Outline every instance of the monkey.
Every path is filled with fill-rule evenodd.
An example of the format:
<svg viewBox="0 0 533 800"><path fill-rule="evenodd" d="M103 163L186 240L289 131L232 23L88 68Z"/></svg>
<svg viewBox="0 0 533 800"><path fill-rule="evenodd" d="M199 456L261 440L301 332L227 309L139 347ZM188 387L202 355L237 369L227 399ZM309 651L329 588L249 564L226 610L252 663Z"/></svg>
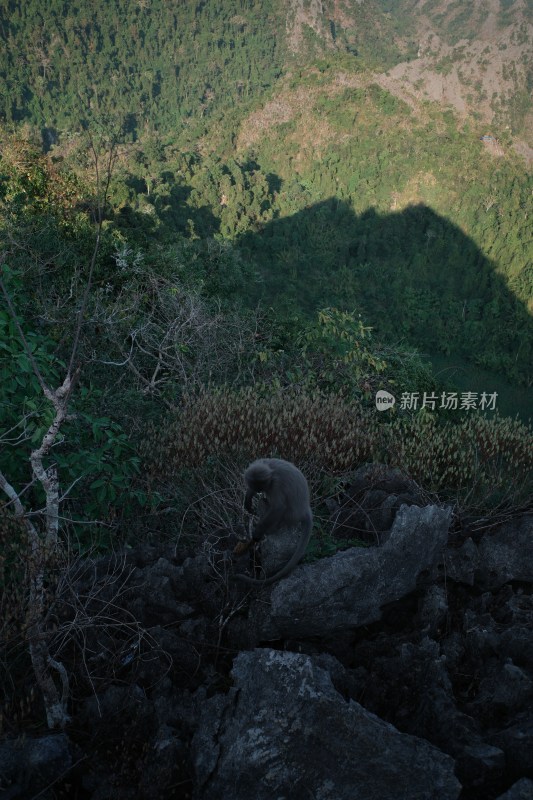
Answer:
<svg viewBox="0 0 533 800"><path fill-rule="evenodd" d="M263 493L264 497L259 509L259 517L252 534L252 540L256 542L273 534L281 528L301 527L301 536L294 552L289 560L278 572L263 579L255 579L241 573L234 574L234 579L253 586L268 586L288 574L294 569L305 553L311 534L313 521L308 484L306 479L300 470L290 462L280 459L267 458L256 460L248 466L244 474L246 489L244 509L253 515L253 500L256 494Z"/></svg>

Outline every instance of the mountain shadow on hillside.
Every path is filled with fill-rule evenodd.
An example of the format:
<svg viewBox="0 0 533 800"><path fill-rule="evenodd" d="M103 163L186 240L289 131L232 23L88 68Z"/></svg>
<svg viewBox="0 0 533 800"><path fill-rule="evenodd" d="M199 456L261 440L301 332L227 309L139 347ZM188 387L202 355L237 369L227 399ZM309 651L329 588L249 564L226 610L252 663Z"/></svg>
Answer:
<svg viewBox="0 0 533 800"><path fill-rule="evenodd" d="M391 344L400 340L427 352L463 357L484 368L503 373L513 381L529 387L533 379L533 321L525 306L510 290L491 262L464 231L425 205L410 206L400 211L383 214L371 208L358 216L346 202L335 197L309 206L293 215L272 220L258 231L249 231L238 238L239 249L257 265L260 280L253 299L272 305L280 312L313 314L319 308L331 305L360 312L365 322L371 324L380 339Z"/></svg>
<svg viewBox="0 0 533 800"><path fill-rule="evenodd" d="M137 236L151 237L156 236L168 241L174 238L176 233L186 236L199 234L203 237L210 237L219 231L220 222L208 205L194 207L188 203L193 190L189 185L176 181L172 172L164 172L160 177L156 192L151 193L146 179L130 173L125 180L124 185L130 196L115 216L115 221L118 226L126 231L135 231ZM133 208L133 202L137 207Z"/></svg>

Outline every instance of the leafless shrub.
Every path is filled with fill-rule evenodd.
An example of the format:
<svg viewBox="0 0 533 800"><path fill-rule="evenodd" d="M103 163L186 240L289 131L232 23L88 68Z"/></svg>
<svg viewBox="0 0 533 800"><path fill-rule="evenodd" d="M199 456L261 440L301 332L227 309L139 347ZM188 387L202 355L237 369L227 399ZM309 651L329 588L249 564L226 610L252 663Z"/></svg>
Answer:
<svg viewBox="0 0 533 800"><path fill-rule="evenodd" d="M96 325L105 330L114 354L107 359L96 359L108 366L127 367L133 375L136 387L146 394L160 397L171 409L177 404L176 391L178 386L180 392L192 391L215 380L226 380L235 384L253 376L254 362L249 356L255 342L256 324L253 318L222 309L220 302L207 302L195 291L184 288L179 281L161 277L148 269L129 252L116 255L119 264L128 264L129 285L121 290L117 297L110 299L103 288L96 295L92 315Z"/></svg>
<svg viewBox="0 0 533 800"><path fill-rule="evenodd" d="M32 481L39 483L45 495L45 507L43 513L31 516L24 504L23 496L28 487L17 489L8 476L0 472L0 489L7 500L4 508L23 524L27 538L27 592L26 619L23 627L36 680L42 694L49 728L64 727L68 721L69 679L64 665L53 657L49 649L46 627L48 582L60 550L59 528L61 496L57 466L50 458L50 454L57 441L61 429L68 416L70 399L81 369L79 361L79 344L93 279L102 234L103 216L115 155L114 146L110 147L103 163L97 146L91 138L90 147L93 155L97 188L96 196L97 204L95 241L75 322L68 364L62 382L55 387L48 384L41 371L20 322L4 277L4 253L0 259L0 291L5 301L25 354L46 400L52 408L52 419L39 444L31 451L30 458ZM57 673L59 685L53 680Z"/></svg>
<svg viewBox="0 0 533 800"><path fill-rule="evenodd" d="M63 572L58 584L56 602L50 606L49 619L54 622L49 644L50 652L70 665L73 674L84 689L89 686L96 696L100 689L119 679L124 679L133 666L139 666L147 661L162 658L168 662L167 670L172 666L172 657L163 651L155 640L136 618L128 607L133 595L131 577L134 568L127 565L125 555L108 558L102 568L102 560L86 558L78 559ZM135 592L142 592L142 585L135 585Z"/></svg>

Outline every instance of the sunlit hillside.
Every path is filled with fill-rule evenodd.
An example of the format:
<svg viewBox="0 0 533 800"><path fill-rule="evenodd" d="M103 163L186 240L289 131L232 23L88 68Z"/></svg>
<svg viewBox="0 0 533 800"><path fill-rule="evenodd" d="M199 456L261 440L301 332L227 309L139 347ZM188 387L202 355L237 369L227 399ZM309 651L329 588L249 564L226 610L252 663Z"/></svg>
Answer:
<svg viewBox="0 0 533 800"><path fill-rule="evenodd" d="M395 338L431 355L456 356L523 386L531 384L533 294L531 224L531 0L460 3L449 0L349 0L198 3L168 4L161 0L96 4L82 0L74 10L61 3L2 2L0 65L4 122L28 129L54 157L84 178L80 149L84 134L105 131L121 152L112 174L111 195L117 227L130 243L148 252L178 239L200 241L223 237L253 276L239 294L246 305L274 303L277 314L311 316L327 304L359 312L388 342Z"/></svg>

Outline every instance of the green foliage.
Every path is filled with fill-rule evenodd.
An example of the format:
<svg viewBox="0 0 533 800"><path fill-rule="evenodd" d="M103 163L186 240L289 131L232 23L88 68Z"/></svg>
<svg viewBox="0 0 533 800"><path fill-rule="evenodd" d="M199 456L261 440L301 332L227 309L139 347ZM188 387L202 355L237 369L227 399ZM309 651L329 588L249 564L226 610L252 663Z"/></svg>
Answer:
<svg viewBox="0 0 533 800"><path fill-rule="evenodd" d="M30 316L40 317L39 326L54 338L53 326L65 323L62 313L64 303L59 298L66 294L73 298L82 292L86 271L79 266L89 264L94 244L94 231L88 213L88 185L72 172L43 154L28 137L0 130L0 235L4 240L3 256L9 263L11 272L17 276L17 283L11 287ZM54 312L43 308L47 300L56 305ZM107 249L104 237L101 253Z"/></svg>
<svg viewBox="0 0 533 800"><path fill-rule="evenodd" d="M384 361L378 358L369 347L370 341L371 329L363 324L360 315L356 318L355 313L343 312L333 308L326 308L318 312L318 327L308 329L300 338L302 353L305 359L311 354L324 357L325 363L322 368L321 381L332 384L343 382L338 373L348 371L350 383L357 384L369 374L374 375L383 372L386 365Z"/></svg>
<svg viewBox="0 0 533 800"><path fill-rule="evenodd" d="M393 392L410 391L437 391L439 386L428 363L424 363L416 351L401 345L385 346L374 339L370 329L355 312L345 312L332 308L319 310L315 321L309 322L297 314L280 317L277 310L272 309L261 322L256 349L249 355L255 360L254 369L255 381L281 388L288 387L334 393L372 403L373 395L379 389L388 389Z"/></svg>
<svg viewBox="0 0 533 800"><path fill-rule="evenodd" d="M284 47L276 33L276 20L269 2L249 3L232 0L216 7L208 3L190 4L169 4L161 0L131 4L125 0L97 5L84 1L76 8L65 9L63 0L54 0L46 4L9 2L9 25L0 27L0 75L3 87L0 116L9 121L29 120L46 129L53 139L55 127L71 130L95 111L120 113L126 118L130 139L147 126L162 129L182 128L191 117L212 114L224 104L246 104L253 86L268 86L280 73Z"/></svg>
<svg viewBox="0 0 533 800"><path fill-rule="evenodd" d="M256 284L253 298L311 314L325 303L347 310L357 307L382 341L394 342L401 339L427 352L457 353L525 385L530 381L533 346L532 322L527 309L533 295L528 274L532 253L526 230L531 178L515 175L511 165L503 165L497 170L485 171L485 165L474 166L472 152L450 155L449 163L459 164L473 177L464 186L460 203L453 196L450 173L447 178L442 167L436 169L418 161L419 172L412 189L405 177L414 167L419 148L396 150L400 143L391 137L372 148L370 137L352 145L339 160L324 158L321 164L310 165L305 175L316 196L328 173L335 177L334 199L310 201L307 196L298 201L301 210L284 217L280 212L260 235L245 234L238 243L247 259L257 263L263 283ZM372 194L384 211L367 210L357 213L362 193ZM391 198L414 197L424 202L390 211ZM272 169L268 159L265 168Z"/></svg>
<svg viewBox="0 0 533 800"><path fill-rule="evenodd" d="M480 27L486 18L486 8L473 4L465 4L460 0L451 0L444 5L436 0L427 0L424 4L424 12L434 29L444 41L453 44L463 39L471 40L478 35ZM388 10L399 31L404 31L404 35L417 36L412 27L405 30L405 26L413 25L416 21L419 8L418 4L413 0L378 0L380 7Z"/></svg>
<svg viewBox="0 0 533 800"><path fill-rule="evenodd" d="M174 261L180 264L180 280L208 295L276 306L281 316L299 312L313 318L318 308L330 305L349 312L357 307L380 338L394 346L400 341L430 353L456 354L526 386L530 381L533 346L528 306L532 302L530 270L531 244L527 234L528 207L531 203L531 179L510 156L495 162L484 154L477 131L458 132L454 117L431 110L415 119L408 106L376 84L332 91L331 76L335 70L335 53L319 75L302 70L299 85L310 85L309 106L332 133L319 152L305 145L307 118L299 108L287 122L269 127L246 152L232 142L244 111L234 106L206 124L209 129L195 150L186 135L180 142L146 128L126 167L123 158L115 181L114 202L119 210L114 221L129 243L138 243L156 269ZM234 246L213 258L214 251L221 248L220 234Z"/></svg>
<svg viewBox="0 0 533 800"><path fill-rule="evenodd" d="M214 237L189 239L175 236L173 241L162 248L158 240L149 242L146 248L136 248L136 236L128 231L127 236L114 237L115 248L113 259L118 269L111 277L114 286L121 289L131 298L140 297L147 301L142 305L147 309L150 303L150 276L162 284L166 281L174 287L173 291L178 294L184 290L196 293L202 297L224 302L225 306L238 306L253 273L248 263L244 261L239 252L230 242L219 236Z"/></svg>
<svg viewBox="0 0 533 800"><path fill-rule="evenodd" d="M5 205L0 216L0 229L5 226L17 243L12 252L14 265L0 264L1 276L18 321L17 326L3 295L0 310L0 381L3 389L0 407L0 469L17 492L29 487L22 499L29 507L42 508L45 499L39 484L33 481L30 459L31 451L39 447L54 418L54 409L44 395L34 364L46 384L54 390L62 383L67 361L60 356L62 351L68 359L69 346L58 341L66 332L56 321L49 325L45 320L56 315L55 307L68 306L62 290L66 284L72 295L75 284L71 269L79 264L80 255L70 244L74 235L70 213L72 198L62 192L60 180L56 185L60 198L52 196L50 207L40 199L48 190L48 161L22 147L22 158L3 185ZM61 488L68 496L60 510L64 518L82 522L80 541L90 541L92 530L85 524L102 522L116 526L120 517L133 513L133 509L148 503L148 496L138 479L139 463L129 437L118 423L98 412L105 393L100 386L89 390L83 387L71 400L69 417L62 427L47 462L58 465ZM54 254L69 249L69 256L46 263L48 246ZM75 220L76 229L87 234L90 229L83 220ZM67 330L75 327L75 315L72 309ZM22 328L25 346L18 325Z"/></svg>
<svg viewBox="0 0 533 800"><path fill-rule="evenodd" d="M116 525L120 517L132 514L134 506L146 506L150 499L138 478L139 460L128 436L120 426L105 416L88 413L84 407L97 405L102 391L81 389L68 420L62 427L51 457L58 467L62 491L75 487L61 509L62 517L85 523L90 522ZM0 470L19 491L32 480L30 451L39 447L54 418L53 406L43 397L42 389L20 339L18 330L8 312L0 308L0 377L3 399L0 405L0 428L3 438L0 454ZM59 384L65 365L53 356L55 344L51 338L25 328L25 338L44 380L53 388ZM39 486L35 483L30 493L36 507L42 507L44 500ZM84 526L80 529L79 540L89 542L93 533Z"/></svg>
<svg viewBox="0 0 533 800"><path fill-rule="evenodd" d="M68 13L57 0L46 5L9 2L9 26L0 27L0 75L4 82L0 118L38 124L49 155L21 136L3 135L0 147L0 233L9 244L10 286L25 334L46 379L55 385L62 372L94 242L85 139L66 132L111 119L129 146L119 149L80 347L86 370L70 419L54 452L65 486L76 481L67 504L70 518L115 521L151 500L140 478L134 437L149 417L157 419L142 448L156 481L226 457L275 453L299 462L310 460L338 474L363 460L379 457L402 465L432 486L466 493L468 485L501 487L510 470L512 445L520 453L525 432L493 421L486 430L438 421L379 419L364 406L376 389L434 391L434 378L413 348L461 357L528 385L533 358L530 216L531 179L503 136L504 156L495 161L479 142L480 131L431 106L412 108L378 84L366 68L381 69L415 53L412 0L371 0L353 6L354 28L334 22L321 34L306 32L300 52L290 53L277 30L288 9L278 2L229 0L221 5L111 2L97 7L84 1ZM27 455L51 418L8 315L0 314L0 364L7 401L5 425L30 437L5 449L0 459L23 486L28 480ZM469 37L480 24L479 9L428 0L423 9L450 42L464 29ZM232 379L237 386L264 379L271 389L203 391L185 401L182 412L163 433L152 393L174 406L186 386ZM244 307L255 308L258 302L269 310L253 337L243 333ZM97 362L101 349L108 364L128 363L130 376ZM515 119L525 118L525 96L515 95ZM488 457L484 442L488 436L501 448ZM189 309L197 327L180 329ZM172 357L160 364L163 341ZM280 118L263 110L269 100Z"/></svg>
<svg viewBox="0 0 533 800"><path fill-rule="evenodd" d="M288 66L297 65L315 54L333 68L357 67L359 56L370 69L385 69L402 59L394 24L374 0L352 6L350 27L326 21L323 33L319 35L303 24L303 39L298 53L283 34L292 12L278 0L227 0L223 3L170 4L162 0L132 3L122 0L97 5L85 0L67 9L61 0L45 3L4 1L7 24L0 26L0 77L3 87L0 103L0 118L10 122L29 121L42 129L45 141L53 141L58 130L72 130L96 113L115 113L124 116L129 138L134 139L147 129L185 132L194 141L195 134L229 105L241 111L255 101L258 91L271 87ZM335 42L335 52L327 45Z"/></svg>
<svg viewBox="0 0 533 800"><path fill-rule="evenodd" d="M75 232L75 224L80 221L79 205L84 197L84 189L81 183L73 173L62 170L48 157L42 154L41 147L25 137L2 130L0 146L0 201L9 206L10 213L20 215L38 214L50 216L66 232Z"/></svg>
<svg viewBox="0 0 533 800"><path fill-rule="evenodd" d="M19 332L8 310L0 307L0 384L2 388L2 401L0 405L0 431L11 446L4 443L0 450L0 470L12 481L19 484L28 478L29 464L20 457L15 457L12 448L22 447L28 455L28 446L36 447L52 421L53 417L53 410L45 399L29 358L20 339ZM28 347L45 380L56 384L63 364L53 357L54 343L50 337L27 330L25 334ZM0 272L5 285L11 289L17 282L4 265L0 265Z"/></svg>
<svg viewBox="0 0 533 800"><path fill-rule="evenodd" d="M319 310L316 322L308 323L296 316L292 319L276 320L276 330L267 348L258 351L258 357L270 379L280 385L286 384L329 392L338 392L353 396L368 395L377 381L384 382L380 377L388 365L378 353L376 345L371 339L371 329L363 324L361 318L354 313L343 312L333 308Z"/></svg>
<svg viewBox="0 0 533 800"><path fill-rule="evenodd" d="M68 512L63 509L63 515L71 518L80 545L94 544L94 529L103 524L116 530L117 526L124 526L136 516L142 508L149 507L157 501L157 496L147 493L145 484L140 479L140 460L130 438L121 426L108 417L82 411L74 412L70 421L62 428L62 443L54 454L60 473L62 485L67 486L74 484L70 498L65 503ZM102 394L94 389L82 388L79 393L77 407L98 405L98 397ZM85 525L76 526L76 521L83 523L94 522L93 531ZM97 538L107 537L105 531L101 529Z"/></svg>

